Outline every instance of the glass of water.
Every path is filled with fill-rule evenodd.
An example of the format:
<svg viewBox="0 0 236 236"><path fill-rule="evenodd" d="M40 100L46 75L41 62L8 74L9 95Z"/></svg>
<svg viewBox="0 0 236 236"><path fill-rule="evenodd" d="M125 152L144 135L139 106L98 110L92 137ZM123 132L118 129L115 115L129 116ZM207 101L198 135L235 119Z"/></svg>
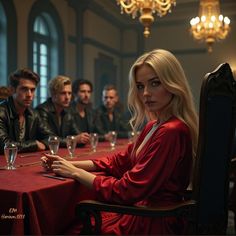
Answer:
<svg viewBox="0 0 236 236"><path fill-rule="evenodd" d="M58 151L60 142L59 137L55 136L49 136L48 141L48 143L50 151L51 154L56 155Z"/></svg>
<svg viewBox="0 0 236 236"><path fill-rule="evenodd" d="M133 143L134 142L137 135L135 131L129 131L128 133L128 137L129 143Z"/></svg>
<svg viewBox="0 0 236 236"><path fill-rule="evenodd" d="M7 142L6 144L5 142L4 149L4 153L6 160L7 164L6 169L8 170L12 170L16 169L14 165L15 160L17 155L18 149L16 143L12 142Z"/></svg>
<svg viewBox="0 0 236 236"><path fill-rule="evenodd" d="M72 135L70 135L66 137L67 150L68 150L70 157L71 158L75 157L74 156L74 154L77 142L76 137Z"/></svg>
<svg viewBox="0 0 236 236"><path fill-rule="evenodd" d="M94 152L96 152L96 148L98 143L98 134L96 133L91 133L90 136L90 144L93 151Z"/></svg>
<svg viewBox="0 0 236 236"><path fill-rule="evenodd" d="M112 150L115 149L116 142L117 138L117 132L115 131L110 131L109 133L109 137L110 145Z"/></svg>

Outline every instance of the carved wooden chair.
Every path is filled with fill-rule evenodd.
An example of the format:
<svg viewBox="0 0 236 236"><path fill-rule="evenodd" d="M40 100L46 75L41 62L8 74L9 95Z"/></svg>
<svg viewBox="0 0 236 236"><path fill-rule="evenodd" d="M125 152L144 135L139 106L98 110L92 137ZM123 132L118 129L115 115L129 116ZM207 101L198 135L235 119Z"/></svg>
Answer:
<svg viewBox="0 0 236 236"><path fill-rule="evenodd" d="M234 153L234 157L231 161L230 177L230 181L233 185L230 192L229 201L229 210L231 210L234 214L234 229L236 233L236 160L235 151Z"/></svg>
<svg viewBox="0 0 236 236"><path fill-rule="evenodd" d="M83 222L83 229L82 234L99 234L102 222L100 212L104 211L143 216L156 217L170 216L185 217L188 221L188 230L187 234L225 234L227 226L228 210L229 172L231 157L232 144L236 118L235 115L235 107L236 91L235 84L230 67L227 63L223 63L216 70L210 73L206 74L202 82L200 100L199 125L199 133L197 154L193 179L193 189L190 195L190 198L181 203L167 207L153 208L147 207L127 206L112 204L107 204L102 202L87 200L78 203L76 209L76 213ZM90 219L92 215L95 220L95 226L92 226Z"/></svg>
<svg viewBox="0 0 236 236"><path fill-rule="evenodd" d="M229 210L231 210L234 214L234 229L236 233L236 131L235 133L234 140L233 151L232 156L233 154L233 159L231 161L230 179L230 188L229 205Z"/></svg>

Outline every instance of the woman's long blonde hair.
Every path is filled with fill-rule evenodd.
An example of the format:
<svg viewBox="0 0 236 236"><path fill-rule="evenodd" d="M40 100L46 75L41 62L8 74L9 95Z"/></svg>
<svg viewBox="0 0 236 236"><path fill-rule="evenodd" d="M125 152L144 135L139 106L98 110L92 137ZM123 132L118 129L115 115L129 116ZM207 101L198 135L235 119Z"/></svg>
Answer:
<svg viewBox="0 0 236 236"><path fill-rule="evenodd" d="M175 56L171 53L165 50L161 49L157 49L143 55L138 58L130 69L129 78L128 106L132 116L130 123L134 130L137 130L143 123L147 119L144 105L138 96L138 92L136 84L136 71L141 65L146 64L150 66L156 73L160 81L166 90L173 94L173 97L171 101L165 109L162 115L167 118L171 116L175 116L181 120L189 127L192 139L193 153L195 154L197 146L198 128L198 120L196 112L192 94L187 80L183 69L181 65Z"/></svg>

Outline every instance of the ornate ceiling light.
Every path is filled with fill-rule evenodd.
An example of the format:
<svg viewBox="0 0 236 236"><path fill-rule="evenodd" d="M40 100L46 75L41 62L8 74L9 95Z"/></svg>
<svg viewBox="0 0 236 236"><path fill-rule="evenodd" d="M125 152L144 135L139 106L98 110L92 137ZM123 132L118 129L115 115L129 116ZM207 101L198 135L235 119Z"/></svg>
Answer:
<svg viewBox="0 0 236 236"><path fill-rule="evenodd" d="M151 34L150 33L149 29L154 20L153 14L158 13L156 14L160 16L161 17L165 15L169 12L171 12L171 6L176 4L176 0L117 0L117 4L120 5L121 9L121 15L124 12L132 15L132 18L135 18L139 12L140 15L139 20L144 26L144 36L147 37Z"/></svg>
<svg viewBox="0 0 236 236"><path fill-rule="evenodd" d="M208 52L212 52L212 46L215 41L218 41L226 38L230 29L229 25L231 20L227 17L222 17L224 16L220 14L220 5L219 0L200 0L200 3L199 16L191 19L190 23L191 25L191 30L190 30L194 38L201 41L205 41L208 47Z"/></svg>

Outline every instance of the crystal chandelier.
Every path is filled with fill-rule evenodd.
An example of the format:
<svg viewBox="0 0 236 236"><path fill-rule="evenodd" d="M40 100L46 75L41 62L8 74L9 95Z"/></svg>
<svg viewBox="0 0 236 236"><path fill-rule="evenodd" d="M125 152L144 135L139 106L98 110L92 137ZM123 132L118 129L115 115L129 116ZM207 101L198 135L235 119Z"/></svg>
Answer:
<svg viewBox="0 0 236 236"><path fill-rule="evenodd" d="M230 29L229 25L231 20L227 17L222 17L224 16L220 14L220 7L219 0L200 0L200 5L199 16L192 18L190 22L191 26L190 30L194 38L200 41L205 41L207 45L208 49L208 52L212 52L212 46L215 41L219 41L220 40L225 39Z"/></svg>
<svg viewBox="0 0 236 236"><path fill-rule="evenodd" d="M139 20L144 26L144 36L147 37L151 34L150 33L149 29L154 20L153 14L157 13L157 15L161 17L165 15L169 12L171 12L171 6L176 4L176 0L117 0L117 4L120 5L121 9L121 14L125 13L133 15L132 16L132 18L135 18L139 12L140 15Z"/></svg>

